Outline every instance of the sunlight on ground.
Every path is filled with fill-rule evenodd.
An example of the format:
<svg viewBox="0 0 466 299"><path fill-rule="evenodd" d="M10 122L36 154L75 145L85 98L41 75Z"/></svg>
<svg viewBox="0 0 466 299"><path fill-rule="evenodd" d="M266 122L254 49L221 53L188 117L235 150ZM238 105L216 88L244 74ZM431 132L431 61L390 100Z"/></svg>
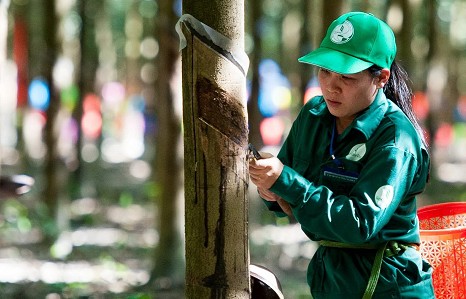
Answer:
<svg viewBox="0 0 466 299"><path fill-rule="evenodd" d="M304 271L307 267L307 263L301 263L302 260L310 261L318 247L318 243L310 240L301 229L299 224L291 224L284 226L268 225L256 228L251 230L251 243L258 246L265 245L271 248L276 247L280 249L271 251L274 255L278 254L279 255L271 258L276 259L281 269L288 270L297 267Z"/></svg>
<svg viewBox="0 0 466 299"><path fill-rule="evenodd" d="M150 250L156 246L159 240L159 236L153 225L154 211L153 206L142 206L133 204L125 207L114 205L104 208L97 200L90 198L83 198L72 202L70 206L71 217L95 214L102 214L106 220L100 227L94 226L90 227L82 226L75 229L62 232L47 253L47 248L40 244L43 238L42 234L36 227L26 231L22 231L17 228L2 229L0 239L0 283L15 283L42 282L46 284L84 284L90 289L120 293L148 282L150 275L150 256L142 258L132 250ZM88 259L84 260L82 255L89 256L84 252L95 252L95 256L90 255ZM116 252L119 256L114 256Z"/></svg>
<svg viewBox="0 0 466 299"><path fill-rule="evenodd" d="M0 269L8 269L8 271L0 271L0 281L8 283L33 282L41 281L48 284L61 283L90 283L104 287L110 291L116 293L122 292L133 286L140 285L146 283L150 277L147 269L123 267L113 263L106 263L98 264L83 260L70 262L55 262L33 259L11 258L2 258L0 261ZM124 264L135 264L135 261L129 261Z"/></svg>

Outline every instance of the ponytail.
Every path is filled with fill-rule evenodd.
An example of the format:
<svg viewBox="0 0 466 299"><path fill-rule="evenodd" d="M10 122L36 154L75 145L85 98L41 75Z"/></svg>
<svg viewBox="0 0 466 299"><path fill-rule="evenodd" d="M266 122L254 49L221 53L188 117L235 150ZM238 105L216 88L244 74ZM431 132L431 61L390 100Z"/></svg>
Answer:
<svg viewBox="0 0 466 299"><path fill-rule="evenodd" d="M418 132L425 146L427 147L423 131L421 127L418 122L413 110L412 103L413 92L410 86L411 82L407 73L402 66L395 61L393 61L390 70L390 76L388 81L385 85L383 90L387 98L393 101L404 113L408 118ZM375 65L374 65L369 68L369 70L374 76L378 76L380 74L381 68Z"/></svg>

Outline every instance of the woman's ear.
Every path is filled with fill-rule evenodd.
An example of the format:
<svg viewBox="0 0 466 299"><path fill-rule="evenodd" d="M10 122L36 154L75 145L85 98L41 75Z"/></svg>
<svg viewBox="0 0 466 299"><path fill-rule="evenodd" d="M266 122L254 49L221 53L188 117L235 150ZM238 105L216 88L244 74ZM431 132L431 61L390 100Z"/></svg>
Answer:
<svg viewBox="0 0 466 299"><path fill-rule="evenodd" d="M380 74L377 78L377 84L376 82L377 88L383 88L388 81L390 76L390 70L385 68L381 70Z"/></svg>

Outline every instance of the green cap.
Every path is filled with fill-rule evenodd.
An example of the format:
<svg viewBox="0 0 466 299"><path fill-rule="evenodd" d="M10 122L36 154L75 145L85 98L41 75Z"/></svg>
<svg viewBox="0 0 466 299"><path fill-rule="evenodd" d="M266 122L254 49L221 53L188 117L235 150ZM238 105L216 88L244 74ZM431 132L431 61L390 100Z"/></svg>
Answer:
<svg viewBox="0 0 466 299"><path fill-rule="evenodd" d="M390 69L392 63L396 54L396 45L394 33L390 27L384 22L374 16L374 15L362 12L350 12L341 16L331 23L328 29L325 37L322 41L320 47L297 60L297 61L318 66L340 74L350 74L357 73L366 69L375 64L380 67Z"/></svg>

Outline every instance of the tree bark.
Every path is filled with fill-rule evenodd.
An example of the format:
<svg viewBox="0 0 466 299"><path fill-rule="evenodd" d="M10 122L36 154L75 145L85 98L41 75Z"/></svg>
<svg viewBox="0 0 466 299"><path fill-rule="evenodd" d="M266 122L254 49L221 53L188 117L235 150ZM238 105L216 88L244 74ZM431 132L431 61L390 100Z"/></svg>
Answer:
<svg viewBox="0 0 466 299"><path fill-rule="evenodd" d="M183 89L183 108L185 155L185 199L186 271L186 298L250 298L249 268L247 192L248 178L246 151L248 136L246 102L246 72L230 53L217 44L201 35L187 22L181 22L181 28L187 41L187 47L182 51ZM240 1L188 1L185 11L230 39L232 45L244 50L244 4Z"/></svg>
<svg viewBox="0 0 466 299"><path fill-rule="evenodd" d="M234 42L237 47L244 49L244 0L238 0L234 1L226 0L221 0L207 1L183 1L183 11L184 13L193 15L196 19L214 29Z"/></svg>

